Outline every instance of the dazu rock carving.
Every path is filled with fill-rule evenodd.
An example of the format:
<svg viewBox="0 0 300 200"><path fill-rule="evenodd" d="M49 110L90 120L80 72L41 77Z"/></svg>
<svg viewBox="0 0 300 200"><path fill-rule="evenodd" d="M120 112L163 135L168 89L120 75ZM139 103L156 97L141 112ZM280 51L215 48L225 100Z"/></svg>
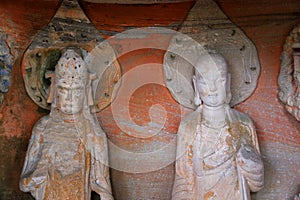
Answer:
<svg viewBox="0 0 300 200"><path fill-rule="evenodd" d="M11 49L11 48L8 41L10 41L7 34L0 30L0 105L1 105L4 99L4 95L8 92L9 89L11 84L11 80L12 68L14 61L14 56L12 55L13 49Z"/></svg>
<svg viewBox="0 0 300 200"><path fill-rule="evenodd" d="M176 172L172 195L172 200L187 199L191 200L222 199L236 200L241 199L245 200L250 199L250 191L256 192L262 188L264 183L264 169L261 157L254 125L248 116L235 110L230 108L229 103L231 97L230 90L230 77L227 71L227 64L222 56L214 53L199 56L196 66L194 79L195 95L195 102L200 106L195 111L183 119L179 127L177 145L177 149Z"/></svg>
<svg viewBox="0 0 300 200"><path fill-rule="evenodd" d="M233 106L247 99L255 90L260 72L260 66L256 49L251 40L234 24L227 17L218 6L214 0L198 0L190 11L186 19L179 30L181 34L177 34L172 38L166 54L164 58L164 71L166 80L166 84L176 101L186 107L194 109L193 98L193 92L192 81L188 86L185 82L186 78L194 73L193 63L196 62L199 53L197 45L207 49L212 49L223 55L228 63L228 70L232 75L231 88L232 97L229 105ZM191 45L191 37L194 41ZM188 62L184 59L188 58ZM178 77L178 73L182 75ZM198 44L195 45L195 40Z"/></svg>
<svg viewBox="0 0 300 200"><path fill-rule="evenodd" d="M279 87L278 90L278 94L279 98L284 105L287 111L292 115L300 122L300 25L297 25L292 31L290 35L287 38L283 48L280 59L281 59L281 66L280 73L278 79L278 83Z"/></svg>
<svg viewBox="0 0 300 200"><path fill-rule="evenodd" d="M93 102L91 91L91 81L94 77L88 71L86 64L76 50L69 48L63 53L55 68L55 74L51 76L52 80L50 95L47 101L51 102L51 111L49 115L42 118L34 126L23 169L21 176L20 185L21 190L25 192L30 192L37 199L90 199L91 191L94 191L100 195L101 199L107 200L113 199L111 189L108 164L107 139L105 134L100 127L96 118L92 115L89 107Z"/></svg>
<svg viewBox="0 0 300 200"><path fill-rule="evenodd" d="M69 46L73 46L80 47L83 52L83 57L91 71L97 73L98 77L92 84L100 83L95 88L96 90L94 98L94 111L101 111L111 103L114 89L116 91L118 79L121 77L121 69L114 52L113 48L101 37L99 32L90 21L84 13L77 0L63 0L55 15L47 26L37 34L33 41L24 54L22 62L22 73L25 84L25 88L28 94L34 102L42 108L50 110L51 106L46 102L49 94L50 82L44 78L47 70L54 70L55 65L60 57L62 49Z"/></svg>

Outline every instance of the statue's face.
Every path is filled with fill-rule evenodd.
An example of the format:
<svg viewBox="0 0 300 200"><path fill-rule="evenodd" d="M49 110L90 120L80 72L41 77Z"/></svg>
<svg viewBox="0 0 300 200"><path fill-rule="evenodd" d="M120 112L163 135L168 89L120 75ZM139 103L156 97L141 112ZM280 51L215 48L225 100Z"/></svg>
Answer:
<svg viewBox="0 0 300 200"><path fill-rule="evenodd" d="M200 97L203 103L204 104L212 107L216 107L222 105L226 103L226 94L227 76L227 72L226 68L222 69L214 70L212 70L217 68L209 68L209 69L201 74L198 72L196 72L196 86Z"/></svg>
<svg viewBox="0 0 300 200"><path fill-rule="evenodd" d="M57 106L60 111L65 114L76 114L82 111L84 103L85 91L85 89L82 85L78 84L66 84L66 82L62 81L60 81L57 85Z"/></svg>

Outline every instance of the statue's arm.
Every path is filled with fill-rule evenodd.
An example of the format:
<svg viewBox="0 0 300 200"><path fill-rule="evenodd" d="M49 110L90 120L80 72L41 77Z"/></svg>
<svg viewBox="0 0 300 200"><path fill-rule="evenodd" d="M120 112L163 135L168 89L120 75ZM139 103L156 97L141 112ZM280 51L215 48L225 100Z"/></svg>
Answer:
<svg viewBox="0 0 300 200"><path fill-rule="evenodd" d="M98 128L95 128L92 135L90 136L92 140L90 140L91 160L90 182L91 190L92 190L99 194L103 200L112 200L113 198L111 188L110 178L109 173L108 150L107 143L107 139L105 134L101 128L97 127Z"/></svg>
<svg viewBox="0 0 300 200"><path fill-rule="evenodd" d="M241 145L239 150L237 154L237 160L240 171L246 180L251 191L254 192L258 191L263 188L264 182L264 168L260 153L256 132L253 123L249 117L245 115L241 114L241 121L242 128Z"/></svg>
<svg viewBox="0 0 300 200"><path fill-rule="evenodd" d="M41 150L43 139L43 133L47 124L49 118L45 117L38 122L36 124L33 129L26 156L20 180L20 189L25 192L28 192L36 189L33 188L37 188L37 186L44 182L45 178L46 175L42 173L42 169L37 169L37 165L41 156Z"/></svg>
<svg viewBox="0 0 300 200"><path fill-rule="evenodd" d="M196 130L199 113L193 112L182 120L179 127L177 135L176 161L175 166L176 173L175 174L175 179L173 187L172 195L172 199L192 199L191 195L193 187L193 169L192 165L193 149L192 151L194 141L196 134Z"/></svg>

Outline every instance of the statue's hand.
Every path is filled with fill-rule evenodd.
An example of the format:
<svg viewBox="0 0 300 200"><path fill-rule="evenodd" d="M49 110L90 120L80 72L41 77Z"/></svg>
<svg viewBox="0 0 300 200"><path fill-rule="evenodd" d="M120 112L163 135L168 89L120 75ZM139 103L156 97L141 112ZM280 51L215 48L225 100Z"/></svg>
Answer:
<svg viewBox="0 0 300 200"><path fill-rule="evenodd" d="M248 144L242 143L237 153L237 162L240 167L249 172L251 172L253 169L254 165L260 164L261 163L261 159L259 154L257 152L252 146Z"/></svg>
<svg viewBox="0 0 300 200"><path fill-rule="evenodd" d="M27 186L31 181L31 178L25 177L27 178L23 178L21 181L21 185L23 186Z"/></svg>
<svg viewBox="0 0 300 200"><path fill-rule="evenodd" d="M240 148L237 153L237 164L242 176L247 180L249 186L252 191L256 191L260 190L263 186L264 178L264 169L262 161L260 155L254 148L254 147L248 144L244 143L242 143Z"/></svg>
<svg viewBox="0 0 300 200"><path fill-rule="evenodd" d="M46 176L37 176L31 177L33 176L26 176L28 177L23 177L21 180L20 185L24 190L28 190L26 189L24 188L27 188L36 187L44 182L45 182Z"/></svg>

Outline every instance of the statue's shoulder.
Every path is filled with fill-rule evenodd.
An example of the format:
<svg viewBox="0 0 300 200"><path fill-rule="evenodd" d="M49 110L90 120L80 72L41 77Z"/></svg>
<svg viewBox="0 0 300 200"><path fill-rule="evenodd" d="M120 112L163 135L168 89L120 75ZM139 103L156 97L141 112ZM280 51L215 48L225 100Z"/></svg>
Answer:
<svg viewBox="0 0 300 200"><path fill-rule="evenodd" d="M40 119L39 120L35 125L33 129L34 132L39 132L44 131L47 125L50 120L51 119L49 115L48 115L46 116L45 116Z"/></svg>
<svg viewBox="0 0 300 200"><path fill-rule="evenodd" d="M196 133L197 126L200 120L201 115L200 111L197 110L193 112L184 117L181 122L179 126L178 133L178 142L189 143L190 143L194 140Z"/></svg>
<svg viewBox="0 0 300 200"><path fill-rule="evenodd" d="M256 130L254 125L253 122L249 116L245 114L235 110L231 110L234 112L232 112L235 116L236 120L238 121L239 129L240 130L243 132L243 135L251 139L251 141L254 146L257 150L259 152L260 152L259 148L258 141L256 133Z"/></svg>
<svg viewBox="0 0 300 200"><path fill-rule="evenodd" d="M253 122L250 117L246 114L238 111L234 109L231 109L231 111L237 120L238 121L243 125L245 126L252 127L250 128L254 127Z"/></svg>

